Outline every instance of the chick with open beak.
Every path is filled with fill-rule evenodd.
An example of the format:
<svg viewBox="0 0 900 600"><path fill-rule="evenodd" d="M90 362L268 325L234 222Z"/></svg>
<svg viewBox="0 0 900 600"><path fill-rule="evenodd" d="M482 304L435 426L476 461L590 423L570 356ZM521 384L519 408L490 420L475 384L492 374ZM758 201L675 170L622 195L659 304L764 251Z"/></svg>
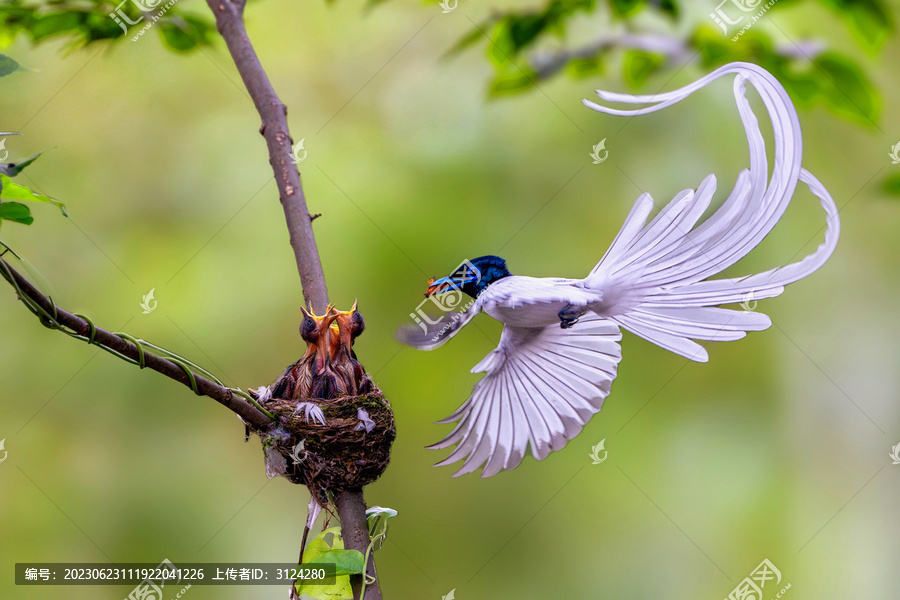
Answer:
<svg viewBox="0 0 900 600"><path fill-rule="evenodd" d="M358 300L349 311L336 311L335 323L337 327L337 335L333 338L334 344L334 351L333 358L335 369L346 386L349 394L355 395L367 393L373 390L374 384L358 360L352 348L355 339L365 330L365 322L362 315L358 311Z"/></svg>
<svg viewBox="0 0 900 600"><path fill-rule="evenodd" d="M334 322L338 315L333 306L329 305L324 316L318 317L311 312L303 311L305 317L301 327L301 335L308 345L315 345L315 356L313 364L309 397L323 399L346 394L346 386L337 375L333 366L336 349L335 339L339 337L338 325Z"/></svg>
<svg viewBox="0 0 900 600"><path fill-rule="evenodd" d="M303 318L299 329L300 335L307 345L305 352L297 362L289 366L272 387L270 398L293 400L298 403L293 414L304 413L308 423L310 419L320 424L325 425L324 415L319 407L307 400L311 398L325 398L331 386L329 384L334 375L327 370L330 364L330 340L333 334L332 327L335 317L330 306L325 315L316 315L312 309L307 310L301 307Z"/></svg>
<svg viewBox="0 0 900 600"><path fill-rule="evenodd" d="M272 397L299 401L296 413L302 410L319 422L318 416L320 412L308 399L325 399L371 392L374 388L374 384L357 359L352 347L355 340L364 330L365 322L358 310L358 302L348 311L340 311L329 305L324 315L318 315L311 309L300 308L304 317L299 329L301 337L308 345L302 358L288 368L272 389Z"/></svg>

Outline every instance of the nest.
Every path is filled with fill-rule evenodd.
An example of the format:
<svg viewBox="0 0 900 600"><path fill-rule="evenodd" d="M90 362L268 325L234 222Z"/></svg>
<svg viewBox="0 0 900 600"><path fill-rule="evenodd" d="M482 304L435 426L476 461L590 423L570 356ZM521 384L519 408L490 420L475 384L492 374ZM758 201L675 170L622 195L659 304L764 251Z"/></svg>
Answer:
<svg viewBox="0 0 900 600"><path fill-rule="evenodd" d="M268 476L281 475L294 483L306 485L321 502L328 499L325 490L337 491L361 488L379 478L388 465L391 447L397 433L390 404L376 387L372 392L355 396L344 396L331 399L304 399L320 408L324 414L326 425L321 424L301 413L294 414L298 400L270 399L264 406L278 418L277 424L265 431L256 431L263 441ZM368 420L359 418L367 414Z"/></svg>

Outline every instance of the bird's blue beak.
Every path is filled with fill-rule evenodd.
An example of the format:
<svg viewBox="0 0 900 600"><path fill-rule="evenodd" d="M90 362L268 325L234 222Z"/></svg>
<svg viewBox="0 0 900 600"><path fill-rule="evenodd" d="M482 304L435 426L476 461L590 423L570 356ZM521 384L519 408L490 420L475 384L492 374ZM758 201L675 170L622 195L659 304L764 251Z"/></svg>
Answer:
<svg viewBox="0 0 900 600"><path fill-rule="evenodd" d="M429 279L428 283L428 287L425 293L426 298L436 294L440 294L450 289L454 288L459 289L467 283L478 281L480 275L476 272L468 269L461 273L457 272L452 275L438 279Z"/></svg>
<svg viewBox="0 0 900 600"><path fill-rule="evenodd" d="M428 282L428 286L425 295L426 298L443 292L451 287L460 285L453 278L448 276L436 280L432 278Z"/></svg>

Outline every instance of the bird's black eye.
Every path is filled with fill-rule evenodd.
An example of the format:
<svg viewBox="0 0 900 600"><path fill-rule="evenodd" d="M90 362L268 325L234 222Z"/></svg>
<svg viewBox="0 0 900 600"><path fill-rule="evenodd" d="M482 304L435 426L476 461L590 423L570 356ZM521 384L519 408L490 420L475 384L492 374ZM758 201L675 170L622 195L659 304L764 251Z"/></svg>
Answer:
<svg viewBox="0 0 900 600"><path fill-rule="evenodd" d="M310 335L315 331L316 325L314 320L307 316L302 322L300 328L301 334Z"/></svg>

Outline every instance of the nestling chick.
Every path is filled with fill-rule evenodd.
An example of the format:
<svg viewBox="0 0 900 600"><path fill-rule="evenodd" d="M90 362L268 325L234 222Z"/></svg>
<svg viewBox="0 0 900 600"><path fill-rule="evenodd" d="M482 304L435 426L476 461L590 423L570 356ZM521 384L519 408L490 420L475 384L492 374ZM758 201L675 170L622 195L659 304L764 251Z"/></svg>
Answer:
<svg viewBox="0 0 900 600"><path fill-rule="evenodd" d="M349 311L335 311L338 333L335 344L333 357L335 368L345 383L349 394L354 395L371 392L373 383L358 360L352 347L355 340L365 330L365 322L363 317L358 311L358 302L357 300Z"/></svg>
<svg viewBox="0 0 900 600"><path fill-rule="evenodd" d="M329 386L328 382L322 383L322 379L333 379L333 373L328 372L330 361L330 339L333 334L330 330L336 314L328 312L320 316L301 307L304 318L299 329L301 337L307 344L306 351L299 361L288 367L273 387L272 394L274 398L290 399L303 401L312 397L324 398Z"/></svg>
<svg viewBox="0 0 900 600"><path fill-rule="evenodd" d="M272 397L295 400L302 403L311 398L325 399L370 392L375 386L357 359L352 347L355 340L364 330L365 322L355 303L349 311L339 311L330 304L324 315L316 315L312 309L301 309L304 317L299 329L301 337L308 345L302 358L288 368L272 389Z"/></svg>

